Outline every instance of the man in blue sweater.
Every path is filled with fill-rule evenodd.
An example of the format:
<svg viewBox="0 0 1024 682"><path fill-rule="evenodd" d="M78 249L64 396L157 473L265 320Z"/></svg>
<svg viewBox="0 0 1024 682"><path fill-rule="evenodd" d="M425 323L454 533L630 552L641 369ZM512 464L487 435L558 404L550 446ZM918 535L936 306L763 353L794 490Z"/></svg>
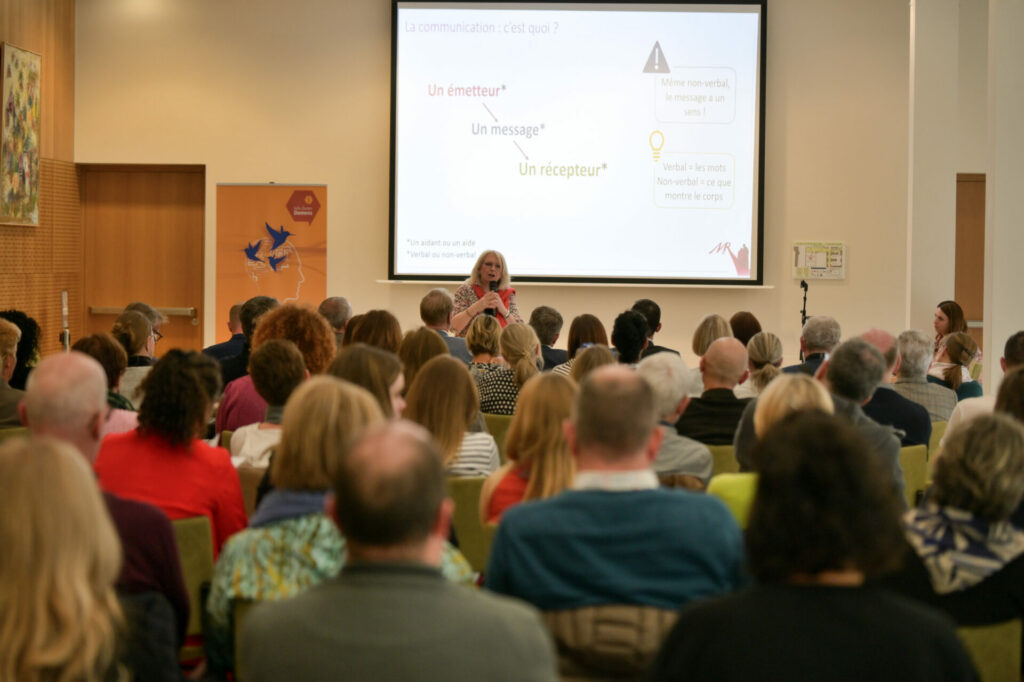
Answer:
<svg viewBox="0 0 1024 682"><path fill-rule="evenodd" d="M744 583L741 531L724 505L718 499L682 490L660 488L651 467L661 442L652 390L633 370L623 366L607 366L594 371L583 383L565 433L579 470L572 490L546 500L518 505L505 512L495 538L484 584L493 591L521 598L546 611L609 604L643 605L673 609L697 599L731 591Z"/></svg>

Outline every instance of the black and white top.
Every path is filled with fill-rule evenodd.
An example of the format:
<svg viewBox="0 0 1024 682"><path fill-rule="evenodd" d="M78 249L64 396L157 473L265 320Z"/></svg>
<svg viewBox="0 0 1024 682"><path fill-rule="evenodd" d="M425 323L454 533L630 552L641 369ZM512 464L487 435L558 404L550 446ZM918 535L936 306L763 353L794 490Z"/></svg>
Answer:
<svg viewBox="0 0 1024 682"><path fill-rule="evenodd" d="M469 371L474 380L479 382L479 378L495 370L504 366L499 362L485 363L471 362L468 366Z"/></svg>
<svg viewBox="0 0 1024 682"><path fill-rule="evenodd" d="M487 476L498 469L500 465L499 451L494 439L489 433L473 432L466 432L454 459L447 469L448 476L474 477Z"/></svg>
<svg viewBox="0 0 1024 682"><path fill-rule="evenodd" d="M519 391L513 370L503 366L476 378L480 399L481 411L486 414L495 414L510 415L514 414Z"/></svg>

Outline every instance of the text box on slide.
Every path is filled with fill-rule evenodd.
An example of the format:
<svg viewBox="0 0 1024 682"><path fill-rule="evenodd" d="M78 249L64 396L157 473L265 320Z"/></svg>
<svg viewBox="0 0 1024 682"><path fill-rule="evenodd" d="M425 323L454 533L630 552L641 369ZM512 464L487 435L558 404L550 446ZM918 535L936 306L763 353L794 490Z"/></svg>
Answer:
<svg viewBox="0 0 1024 682"><path fill-rule="evenodd" d="M661 208L710 209L727 209L732 207L735 199L735 158L728 154L682 153L661 154L661 160L656 164L653 176L655 205Z"/></svg>
<svg viewBox="0 0 1024 682"><path fill-rule="evenodd" d="M731 68L675 68L671 73L657 74L655 92L656 114L660 122L721 124L734 122L736 113L736 71Z"/></svg>

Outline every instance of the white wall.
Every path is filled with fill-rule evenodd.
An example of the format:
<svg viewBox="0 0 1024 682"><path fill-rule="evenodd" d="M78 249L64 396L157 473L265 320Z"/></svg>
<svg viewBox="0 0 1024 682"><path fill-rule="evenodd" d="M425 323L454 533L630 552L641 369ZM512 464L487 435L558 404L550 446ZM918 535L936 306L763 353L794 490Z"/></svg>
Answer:
<svg viewBox="0 0 1024 682"><path fill-rule="evenodd" d="M987 141L988 119L988 99L987 90L988 78L987 55L988 33L988 0L959 0L959 16L958 115L959 119L958 136L957 173L986 173L988 166L988 145Z"/></svg>
<svg viewBox="0 0 1024 682"><path fill-rule="evenodd" d="M190 163L206 165L207 199L206 335L214 334L215 187L218 182L280 182L327 183L329 196L328 294L348 295L358 310L384 306L396 312L404 327L418 324L417 302L429 286L376 284L387 272L390 62L390 3L385 0L311 0L290 4L267 0L93 0L77 3L75 161L86 163ZM908 91L908 7L892 0L774 0L769 4L765 192L765 280L774 290L518 286L524 312L542 303L556 306L567 320L583 312L595 313L608 324L637 298L648 296L662 303L664 327L659 343L688 351L692 327L705 313L749 309L784 340L788 362L796 358L801 293L788 268L793 240L846 240L850 254L847 281L811 283L809 312L836 314L848 334L878 325L899 332L906 319Z"/></svg>

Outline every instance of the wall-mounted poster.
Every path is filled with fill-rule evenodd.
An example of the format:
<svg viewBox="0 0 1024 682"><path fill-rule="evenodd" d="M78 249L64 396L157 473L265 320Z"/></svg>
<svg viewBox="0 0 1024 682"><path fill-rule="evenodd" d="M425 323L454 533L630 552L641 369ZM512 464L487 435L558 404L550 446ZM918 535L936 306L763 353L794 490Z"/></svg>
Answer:
<svg viewBox="0 0 1024 682"><path fill-rule="evenodd" d="M41 56L4 43L0 48L0 82L1 101L0 122L0 223L38 226L39 222L39 195L41 87Z"/></svg>
<svg viewBox="0 0 1024 682"><path fill-rule="evenodd" d="M327 189L325 185L217 184L217 226L216 315L217 342L229 338L227 324L230 307L257 295L276 297L281 303L302 302L317 306L326 296L326 255Z"/></svg>

